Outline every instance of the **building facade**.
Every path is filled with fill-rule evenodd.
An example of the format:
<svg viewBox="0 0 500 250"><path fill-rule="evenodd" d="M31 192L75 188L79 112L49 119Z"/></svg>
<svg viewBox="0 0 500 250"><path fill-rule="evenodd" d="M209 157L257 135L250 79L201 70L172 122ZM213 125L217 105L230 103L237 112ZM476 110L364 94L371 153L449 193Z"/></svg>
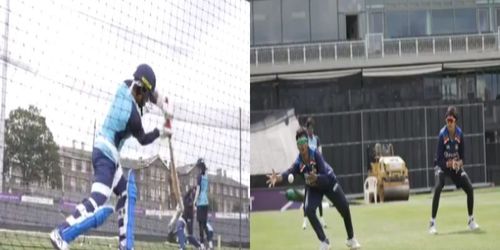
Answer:
<svg viewBox="0 0 500 250"><path fill-rule="evenodd" d="M394 38L483 33L497 32L497 28L500 23L500 2L496 1L455 0L252 0L251 5L251 45L259 45L354 40L364 39L367 33L382 33L387 38Z"/></svg>

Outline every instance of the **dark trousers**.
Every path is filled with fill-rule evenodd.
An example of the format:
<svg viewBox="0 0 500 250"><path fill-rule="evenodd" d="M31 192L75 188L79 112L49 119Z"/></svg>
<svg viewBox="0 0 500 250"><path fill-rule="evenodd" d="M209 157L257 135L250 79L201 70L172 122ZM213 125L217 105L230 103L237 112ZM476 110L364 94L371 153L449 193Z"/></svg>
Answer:
<svg viewBox="0 0 500 250"><path fill-rule="evenodd" d="M326 238L322 227L315 212L317 207L321 205L323 194L333 203L335 207L342 217L344 221L345 228L347 233L348 239L351 239L353 236L353 230L349 206L344 193L340 185L335 182L331 184L329 188L325 190L321 190L316 188L307 188L305 200L305 212L317 236L320 241L324 241Z"/></svg>
<svg viewBox="0 0 500 250"><path fill-rule="evenodd" d="M440 195L445 183L445 176L450 177L456 186L463 189L467 196L467 203L468 213L470 217L473 213L474 198L472 185L470 180L468 176L465 171L461 170L457 172L448 168L444 169L439 167L435 167L435 183L433 199L432 204L432 218L436 218L437 212L438 211Z"/></svg>

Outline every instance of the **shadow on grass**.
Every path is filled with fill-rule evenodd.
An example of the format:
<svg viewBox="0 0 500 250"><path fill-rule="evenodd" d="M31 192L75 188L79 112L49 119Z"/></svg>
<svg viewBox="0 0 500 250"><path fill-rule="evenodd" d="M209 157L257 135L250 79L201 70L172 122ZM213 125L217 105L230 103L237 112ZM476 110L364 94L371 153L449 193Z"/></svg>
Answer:
<svg viewBox="0 0 500 250"><path fill-rule="evenodd" d="M480 229L472 231L467 229L465 230L453 231L441 233L438 233L437 236L455 235L473 234L486 234L487 232L483 230Z"/></svg>

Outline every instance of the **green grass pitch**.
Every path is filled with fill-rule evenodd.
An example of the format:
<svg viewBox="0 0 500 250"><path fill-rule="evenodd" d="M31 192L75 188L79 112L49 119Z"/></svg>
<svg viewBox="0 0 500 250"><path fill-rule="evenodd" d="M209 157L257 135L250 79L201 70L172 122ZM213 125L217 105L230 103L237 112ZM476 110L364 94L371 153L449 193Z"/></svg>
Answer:
<svg viewBox="0 0 500 250"><path fill-rule="evenodd" d="M428 235L428 227L431 210L432 194L411 195L409 202L392 202L374 205L350 205L355 235L363 249L382 249L386 250L397 249L417 249L421 250L444 249L500 249L500 187L474 190L475 202L474 213L476 221L480 226L480 230L472 232L467 229L467 219L466 194L461 190L442 193L437 218L438 235ZM251 249L319 249L319 241L309 223L306 230L302 230L302 210L292 210L284 212L255 212L251 214L251 220L250 243ZM335 208L324 209L324 216L328 226L326 234L330 241L332 249L348 249L345 245L346 235L342 219Z"/></svg>

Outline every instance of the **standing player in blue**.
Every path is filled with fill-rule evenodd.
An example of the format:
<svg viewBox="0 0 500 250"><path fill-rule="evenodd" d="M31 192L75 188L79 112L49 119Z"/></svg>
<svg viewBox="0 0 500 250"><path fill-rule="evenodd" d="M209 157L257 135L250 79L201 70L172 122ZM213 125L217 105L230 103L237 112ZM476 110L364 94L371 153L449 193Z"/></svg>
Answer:
<svg viewBox="0 0 500 250"><path fill-rule="evenodd" d="M437 149L436 160L436 168L435 175L436 183L434 188L434 192L432 204L432 215L429 228L429 234L437 234L436 224L435 220L439 204L440 194L445 182L445 176L450 177L457 187L463 189L467 196L468 220L468 228L471 230L475 230L479 228L479 225L474 221L473 211L474 201L472 184L467 174L463 169L464 153L464 136L462 130L456 124L458 117L457 111L454 106L450 106L447 110L445 117L447 124L440 130Z"/></svg>
<svg viewBox="0 0 500 250"><path fill-rule="evenodd" d="M297 158L290 168L280 174L275 173L273 169L271 176L269 174L267 182L271 188L277 183L281 182L290 174L299 175L304 176L306 193L305 202L305 208L306 214L320 242L320 250L324 250L329 249L329 242L317 217L315 212L317 208L321 203L324 194L335 206L337 210L343 218L347 234L347 238L346 245L353 250L362 247L355 238L352 225L350 211L346 198L340 185L337 180L333 170L329 164L325 162L318 150L312 150L308 145L307 130L301 127L296 133L296 138L297 146L299 150L299 154Z"/></svg>
<svg viewBox="0 0 500 250"><path fill-rule="evenodd" d="M314 134L314 121L312 117L308 117L306 121L305 125L307 129L308 141L309 146L313 151L318 150L321 154L322 152L322 148L320 142L320 140L318 136ZM318 208L320 216L320 221L323 227L326 229L327 225L323 217L323 208L321 204ZM307 224L307 217L305 211L305 206L303 206L304 215L302 227L305 231Z"/></svg>
<svg viewBox="0 0 500 250"><path fill-rule="evenodd" d="M69 249L69 244L80 235L91 229L102 225L109 216L116 210L118 214L119 238L119 249L131 249L133 245L131 231L128 222L133 220L134 211L128 211L128 196L134 194L128 194L127 180L123 175L119 153L126 139L133 135L141 145L148 145L161 136L163 138L171 136L170 130L165 127L146 133L143 128L141 118L143 105L149 101L159 106L161 110L165 113L167 118L166 100L155 91L156 77L151 67L145 64L141 64L136 69L133 80L127 80L120 84L111 105L104 122L95 141L92 156L92 161L94 172L90 196L77 205L75 211L62 223L50 233L50 239L54 247L61 250ZM115 209L111 206L105 204L108 200L112 192L118 197Z"/></svg>
<svg viewBox="0 0 500 250"><path fill-rule="evenodd" d="M209 232L207 227L209 202L208 199L208 176L206 172L206 166L204 161L201 157L197 162L196 165L200 170L200 174L198 178L198 184L196 189L195 204L197 211L197 220L199 224L200 238L202 249L204 248L204 234L206 233L208 237ZM209 241L209 248L212 248L211 243L213 242Z"/></svg>

